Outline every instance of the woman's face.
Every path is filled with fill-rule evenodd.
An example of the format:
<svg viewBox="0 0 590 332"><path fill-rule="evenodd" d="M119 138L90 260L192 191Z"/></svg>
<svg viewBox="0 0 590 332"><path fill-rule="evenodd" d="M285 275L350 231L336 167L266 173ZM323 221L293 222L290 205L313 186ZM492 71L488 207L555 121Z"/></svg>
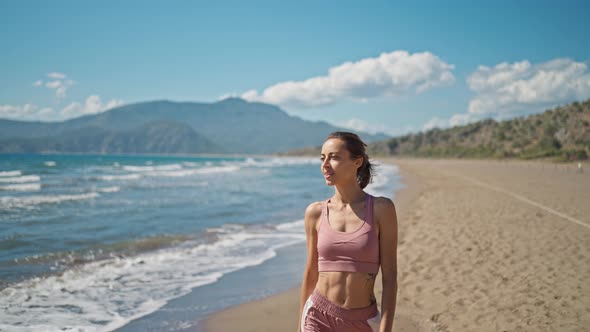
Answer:
<svg viewBox="0 0 590 332"><path fill-rule="evenodd" d="M361 166L363 159L362 157L352 160L349 152L346 148L345 142L338 138L330 138L322 145L321 156L322 163L321 166L321 170L328 185L334 185L338 183L345 183L349 181L353 181L356 182L356 177L357 169Z"/></svg>

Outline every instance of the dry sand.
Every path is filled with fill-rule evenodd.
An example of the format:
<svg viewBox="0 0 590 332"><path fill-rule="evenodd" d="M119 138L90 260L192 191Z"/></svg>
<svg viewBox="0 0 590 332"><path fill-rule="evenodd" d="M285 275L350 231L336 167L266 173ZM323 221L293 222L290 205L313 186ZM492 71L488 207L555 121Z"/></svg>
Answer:
<svg viewBox="0 0 590 332"><path fill-rule="evenodd" d="M398 265L398 299L393 331L590 331L590 168L583 173L576 173L573 165L557 165L543 162L400 159L391 160L400 168L403 183L408 186L397 193L394 201L397 207L399 228ZM208 332L229 331L296 331L299 305L299 288L261 300L234 307L210 316L204 323ZM380 299L380 284L378 279L375 296Z"/></svg>

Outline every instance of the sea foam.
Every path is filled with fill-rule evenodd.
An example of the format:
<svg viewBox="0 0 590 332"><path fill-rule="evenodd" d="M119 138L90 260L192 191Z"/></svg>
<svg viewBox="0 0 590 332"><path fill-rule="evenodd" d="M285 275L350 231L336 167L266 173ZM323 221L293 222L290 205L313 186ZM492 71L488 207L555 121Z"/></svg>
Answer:
<svg viewBox="0 0 590 332"><path fill-rule="evenodd" d="M210 232L204 232L203 236L174 247L147 252L130 257L118 256L73 267L60 274L36 278L14 284L0 291L0 330L21 331L108 331L116 329L135 319L153 312L174 298L187 294L191 289L214 282L225 274L250 266L257 265L275 256L278 248L305 241L301 219L294 222L278 225L231 225L215 228L213 241Z"/></svg>

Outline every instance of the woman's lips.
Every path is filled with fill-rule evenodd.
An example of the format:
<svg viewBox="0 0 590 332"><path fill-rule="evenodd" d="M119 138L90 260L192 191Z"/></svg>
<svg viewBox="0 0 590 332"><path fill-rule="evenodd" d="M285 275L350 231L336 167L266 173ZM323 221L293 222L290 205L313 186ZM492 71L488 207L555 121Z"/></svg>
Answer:
<svg viewBox="0 0 590 332"><path fill-rule="evenodd" d="M324 173L325 178L329 178L335 173L331 173L325 172L327 173Z"/></svg>

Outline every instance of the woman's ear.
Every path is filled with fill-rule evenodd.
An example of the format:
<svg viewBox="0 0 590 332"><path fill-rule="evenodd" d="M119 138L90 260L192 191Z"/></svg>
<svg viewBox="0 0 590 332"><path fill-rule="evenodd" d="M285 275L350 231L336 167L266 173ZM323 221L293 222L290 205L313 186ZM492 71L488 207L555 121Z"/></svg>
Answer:
<svg viewBox="0 0 590 332"><path fill-rule="evenodd" d="M363 166L364 161L364 157L360 157L355 160L355 165L357 168L358 169Z"/></svg>

